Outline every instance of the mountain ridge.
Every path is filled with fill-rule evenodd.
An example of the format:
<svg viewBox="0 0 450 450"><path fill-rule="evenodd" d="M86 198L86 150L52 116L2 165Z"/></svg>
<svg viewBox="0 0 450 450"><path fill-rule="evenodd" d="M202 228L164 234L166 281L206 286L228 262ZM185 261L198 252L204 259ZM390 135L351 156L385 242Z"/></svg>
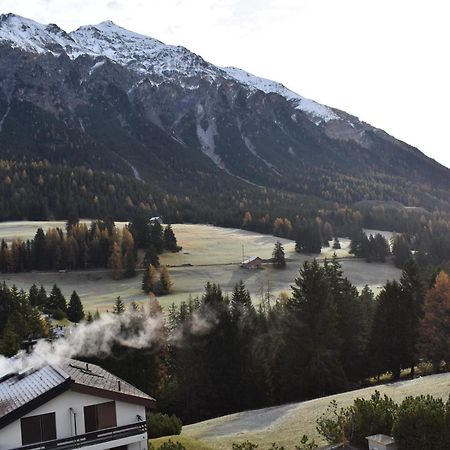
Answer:
<svg viewBox="0 0 450 450"><path fill-rule="evenodd" d="M43 158L50 161L92 165L97 168L116 171L143 179L157 179L172 193L197 192L228 179L227 183L245 183L257 189L269 187L319 197L344 204L364 200L395 200L411 206L423 206L431 210L449 204L445 191L450 188L450 171L418 150L347 113L307 99L274 81L264 79L233 67L217 67L183 47L167 45L158 40L129 31L109 21L83 26L68 34L56 25L44 25L12 14L0 15L0 156L7 158ZM411 184L410 192L404 187Z"/></svg>

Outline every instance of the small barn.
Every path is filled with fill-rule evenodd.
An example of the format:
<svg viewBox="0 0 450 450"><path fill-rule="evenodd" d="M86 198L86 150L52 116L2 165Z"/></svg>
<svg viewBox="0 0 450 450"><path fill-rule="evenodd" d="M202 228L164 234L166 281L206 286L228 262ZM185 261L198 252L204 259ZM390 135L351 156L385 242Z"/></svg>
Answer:
<svg viewBox="0 0 450 450"><path fill-rule="evenodd" d="M260 268L263 261L260 257L256 256L252 256L247 258L241 263L241 268L251 269L255 269Z"/></svg>

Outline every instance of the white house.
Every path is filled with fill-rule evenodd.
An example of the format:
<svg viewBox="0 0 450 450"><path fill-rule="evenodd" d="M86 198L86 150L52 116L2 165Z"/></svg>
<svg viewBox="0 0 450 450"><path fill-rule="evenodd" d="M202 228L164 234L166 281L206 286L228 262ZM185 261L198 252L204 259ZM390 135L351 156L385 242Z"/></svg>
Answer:
<svg viewBox="0 0 450 450"><path fill-rule="evenodd" d="M145 418L146 408L153 408L156 400L98 366L71 359L64 359L62 363L55 365L47 364L40 368L7 375L0 379L0 450L46 450L57 449L64 450L78 448L89 450L113 449L118 450L147 450L147 431Z"/></svg>

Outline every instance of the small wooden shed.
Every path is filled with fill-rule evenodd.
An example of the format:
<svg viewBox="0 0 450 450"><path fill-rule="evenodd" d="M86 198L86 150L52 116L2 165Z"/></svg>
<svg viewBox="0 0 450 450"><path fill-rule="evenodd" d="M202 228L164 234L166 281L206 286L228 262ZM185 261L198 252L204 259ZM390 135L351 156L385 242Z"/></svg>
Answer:
<svg viewBox="0 0 450 450"><path fill-rule="evenodd" d="M251 269L255 269L260 268L263 261L260 257L254 256L252 256L247 258L242 262L241 266L242 268Z"/></svg>

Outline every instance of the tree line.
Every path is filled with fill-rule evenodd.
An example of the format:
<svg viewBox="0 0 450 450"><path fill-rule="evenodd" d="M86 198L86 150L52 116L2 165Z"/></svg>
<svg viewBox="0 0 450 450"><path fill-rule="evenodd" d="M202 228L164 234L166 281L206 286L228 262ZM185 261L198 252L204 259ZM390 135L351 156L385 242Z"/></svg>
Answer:
<svg viewBox="0 0 450 450"><path fill-rule="evenodd" d="M150 223L147 216L144 231L139 228L137 220L122 228L116 227L113 221L94 221L89 225L76 221L67 223L65 231L60 228L51 228L44 232L42 228L38 229L33 239L25 241L16 238L9 244L3 239L0 246L0 272L5 273L16 273L34 270L78 270L98 268L110 268L114 279L134 276L137 263L138 252L139 248L145 248L144 267L151 263L159 267L158 253L165 251L179 251L175 235L169 224L163 229L159 222ZM144 232L145 240L141 239Z"/></svg>
<svg viewBox="0 0 450 450"><path fill-rule="evenodd" d="M166 319L167 338L163 344L151 344L144 354L151 355L152 363L131 349L119 349L120 359L130 352L133 356L133 369L125 368L114 356L98 362L156 396L160 410L179 416L185 424L234 412L317 397L363 386L371 379L387 372L396 380L407 368L412 376L418 362L423 359L432 363L435 371L442 370L450 360L450 346L447 334L450 309L450 279L443 271L434 279L424 280L416 263L411 259L405 267L399 282L387 282L377 297L367 286L360 292L343 276L341 267L335 259L321 265L317 262L307 262L302 266L289 294L283 294L274 302L267 296L255 306L244 282L237 284L230 296L225 295L218 284L208 283L202 296L170 307ZM143 378L138 370L141 366L157 378Z"/></svg>

